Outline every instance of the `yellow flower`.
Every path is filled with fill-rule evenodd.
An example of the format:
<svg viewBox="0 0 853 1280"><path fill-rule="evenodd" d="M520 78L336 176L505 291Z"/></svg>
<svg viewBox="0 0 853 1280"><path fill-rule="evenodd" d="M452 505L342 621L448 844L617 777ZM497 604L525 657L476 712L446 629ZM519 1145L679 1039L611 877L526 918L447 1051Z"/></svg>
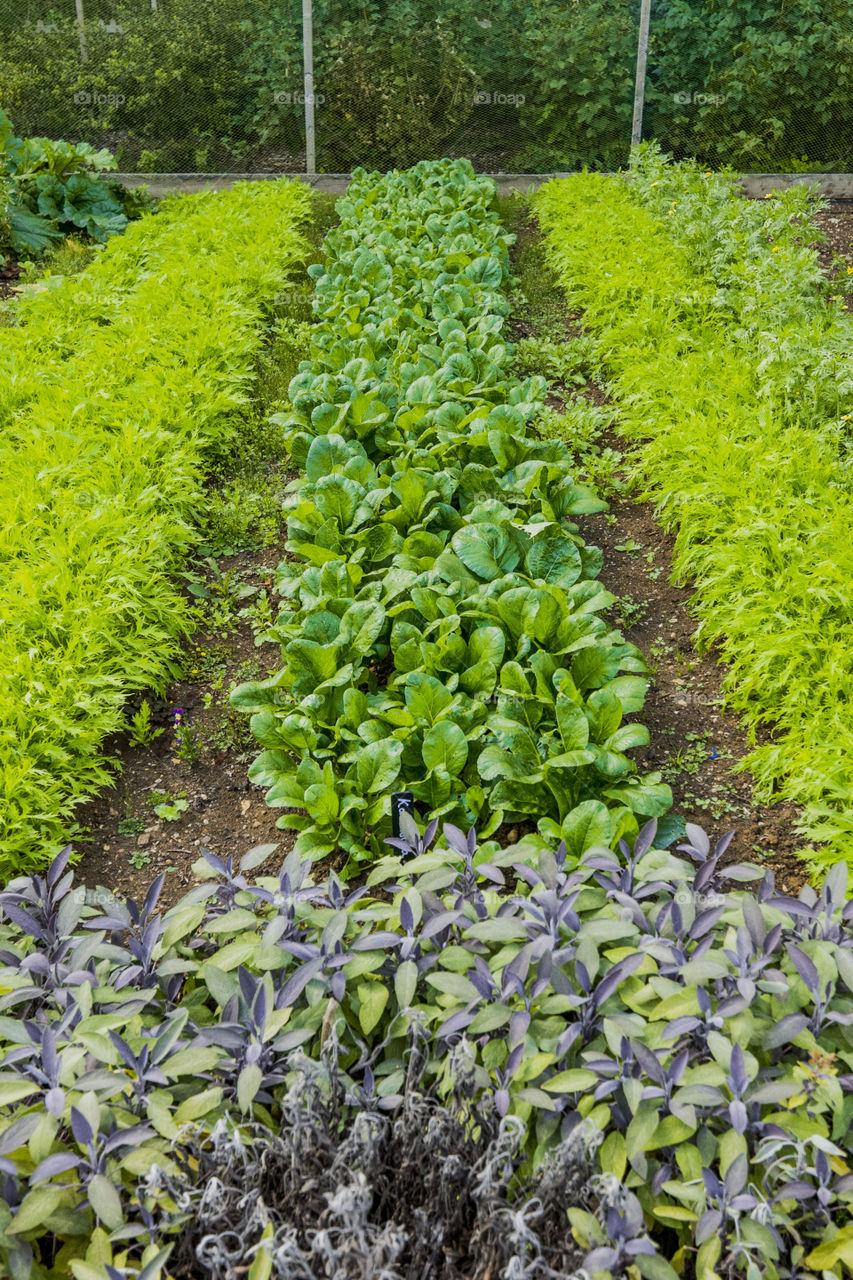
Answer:
<svg viewBox="0 0 853 1280"><path fill-rule="evenodd" d="M773 246L772 252L774 252L774 253L779 251L779 246Z"/></svg>
<svg viewBox="0 0 853 1280"><path fill-rule="evenodd" d="M846 415L842 415L841 421L846 421L850 419L851 415L849 414L844 414Z"/></svg>

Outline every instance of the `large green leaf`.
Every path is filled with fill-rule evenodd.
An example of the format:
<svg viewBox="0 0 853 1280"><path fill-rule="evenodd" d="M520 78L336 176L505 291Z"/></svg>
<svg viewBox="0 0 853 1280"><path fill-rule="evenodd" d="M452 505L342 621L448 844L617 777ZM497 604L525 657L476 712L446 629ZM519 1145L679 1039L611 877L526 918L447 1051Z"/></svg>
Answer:
<svg viewBox="0 0 853 1280"><path fill-rule="evenodd" d="M384 739L369 744L359 752L356 768L356 774L359 786L366 795L388 790L398 777L403 746L402 742L392 739Z"/></svg>
<svg viewBox="0 0 853 1280"><path fill-rule="evenodd" d="M430 771L443 766L452 777L458 775L464 767L468 756L468 745L465 735L457 725L447 721L442 721L432 727L424 737L422 752L424 763Z"/></svg>
<svg viewBox="0 0 853 1280"><path fill-rule="evenodd" d="M565 588L571 587L580 577L582 572L582 563L580 553L575 543L567 535L560 533L553 525L548 532L538 535L533 541L527 553L526 560L527 570L531 577L544 582Z"/></svg>
<svg viewBox="0 0 853 1280"><path fill-rule="evenodd" d="M482 579L490 581L514 570L521 560L521 550L514 536L496 525L480 523L459 530L452 538L452 548L465 567Z"/></svg>

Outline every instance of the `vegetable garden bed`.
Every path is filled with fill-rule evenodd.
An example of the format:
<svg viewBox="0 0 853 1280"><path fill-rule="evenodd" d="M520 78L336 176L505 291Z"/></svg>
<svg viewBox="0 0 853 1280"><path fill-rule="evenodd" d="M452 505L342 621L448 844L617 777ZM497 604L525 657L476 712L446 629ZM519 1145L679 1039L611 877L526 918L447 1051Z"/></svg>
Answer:
<svg viewBox="0 0 853 1280"><path fill-rule="evenodd" d="M737 310L745 326L737 348L715 347L743 377L738 405L748 417L756 384L781 416L823 412L845 343L844 315L820 300L816 267L795 203L745 215L728 188L643 156L630 192L589 175L535 198L564 280L585 280L595 247L565 220L593 198L599 231L624 247L588 287L584 333L516 258L527 296L514 296L509 241L489 184L462 162L435 162L383 177L358 172L314 266L314 324L280 324L259 364L261 304L307 247L294 229L301 203L266 209L270 247L246 303L246 258L263 187L229 196L244 219L242 243L210 199L193 204L234 275L208 316L212 369L226 368L224 401L243 422L251 374L260 402L283 399L272 366L293 372L284 406L269 419L296 471L283 474L271 450L250 487L205 491L193 537L213 537L206 578L192 577L206 626L236 635L228 654L212 658L202 633L180 678L218 693L260 640L262 670L231 694L262 750L222 848L193 862L194 888L162 915L165 874L133 901L115 893L122 872L77 893L64 851L44 877L14 880L0 896L0 1269L34 1280L180 1280L383 1274L390 1280L565 1280L579 1269L599 1280L838 1280L851 1261L850 1094L853 1064L853 913L844 861L796 898L769 872L675 814L660 744L649 741L644 701L680 664L630 642L642 628L637 594L609 592L602 553L586 539L597 520L614 557L647 553L621 526L644 453L626 458L611 424L638 437L672 423L648 417L643 381L615 362L609 312L629 354L654 330L652 386L683 393L706 328ZM148 669L125 666L111 710L137 691L131 728L150 767L199 768L196 712L138 697ZM780 261L770 318L749 309L770 270L752 254L769 224L789 251L801 292L785 294L792 263ZM686 226L708 271L696 296L679 295L662 326L656 308L687 275ZM155 248L131 231L123 287L132 310L140 267L159 285ZM262 789L285 834L239 857ZM692 194L667 232L641 206L680 183ZM163 481L201 501L201 452L180 472L172 445ZM387 839L392 791L410 788L427 828L404 815L400 839ZM809 359L817 392L766 327L783 321ZM160 795L161 822L189 830L191 802L174 793ZM713 556L726 508L710 501L712 526L688 550ZM74 297L103 319L94 290L110 249ZM176 557L161 554L162 610L174 598ZM278 501L283 488L287 541L275 571ZM656 495L687 523L693 512L671 487ZM666 249L671 260L662 281L637 269ZM24 303L24 316L55 317L46 293ZM734 698L744 666L723 642ZM242 338L238 362L227 363L231 315ZM182 236L178 217L162 221L157 245ZM767 359L755 383L741 369L760 348ZM201 775L224 788L220 759L205 759ZM91 456L108 456L109 432L100 421ZM50 332L74 350L68 316ZM770 737L757 750L766 770L778 744ZM585 481L617 498L610 514ZM542 331L550 306L558 306L556 336ZM171 402L197 385L183 370ZM152 851L152 871L171 855L165 843ZM168 612L178 636L186 600Z"/></svg>

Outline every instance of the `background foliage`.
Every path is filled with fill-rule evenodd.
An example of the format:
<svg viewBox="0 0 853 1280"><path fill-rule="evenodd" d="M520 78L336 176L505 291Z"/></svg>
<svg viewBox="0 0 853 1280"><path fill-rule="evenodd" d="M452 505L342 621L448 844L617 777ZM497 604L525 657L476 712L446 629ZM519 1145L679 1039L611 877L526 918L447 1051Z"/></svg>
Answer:
<svg viewBox="0 0 853 1280"><path fill-rule="evenodd" d="M321 168L346 172L361 164L385 167L446 154L470 155L482 169L549 171L587 165L616 168L628 159L638 5L621 0L589 0L569 5L550 0L486 0L475 9L460 0L317 0L314 7L317 110ZM86 0L88 63L82 64L72 8L29 0L0 12L0 100L24 131L81 139L116 150L121 169L296 168L303 142L300 11L290 0L231 0L200 6L189 0L160 0L155 11L129 0ZM748 0L655 0L652 18L646 132L675 153L747 169L851 168L853 153L850 67L853 63L853 0L800 0L774 7ZM474 90L492 99L475 103Z"/></svg>

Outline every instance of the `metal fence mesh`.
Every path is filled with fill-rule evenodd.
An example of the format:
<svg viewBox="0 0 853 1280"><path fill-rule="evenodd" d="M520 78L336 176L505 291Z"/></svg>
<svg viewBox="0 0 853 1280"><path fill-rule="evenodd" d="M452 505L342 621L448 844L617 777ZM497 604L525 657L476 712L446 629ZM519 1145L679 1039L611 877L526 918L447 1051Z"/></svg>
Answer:
<svg viewBox="0 0 853 1280"><path fill-rule="evenodd" d="M317 171L346 173L357 165L385 168L443 155L468 156L481 171L513 173L620 167L626 161L631 135L639 4L612 0L384 0L313 0ZM300 172L306 165L301 0L0 0L0 102L19 134L49 135L111 148L125 172ZM643 135L673 154L748 171L848 171L853 169L853 0L679 0L653 0Z"/></svg>

